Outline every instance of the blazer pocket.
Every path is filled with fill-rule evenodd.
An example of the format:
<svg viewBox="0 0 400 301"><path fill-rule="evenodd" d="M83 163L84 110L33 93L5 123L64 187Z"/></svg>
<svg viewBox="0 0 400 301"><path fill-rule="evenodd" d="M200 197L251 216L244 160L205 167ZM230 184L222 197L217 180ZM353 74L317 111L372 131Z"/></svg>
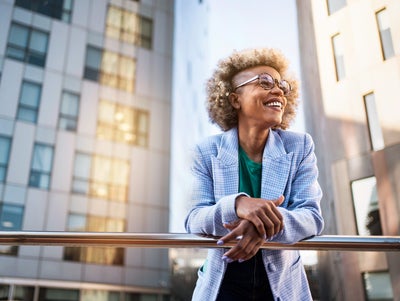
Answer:
<svg viewBox="0 0 400 301"><path fill-rule="evenodd" d="M292 280L293 281L299 281L300 278L301 280L302 263L301 258L299 255L291 266L290 268L290 272Z"/></svg>

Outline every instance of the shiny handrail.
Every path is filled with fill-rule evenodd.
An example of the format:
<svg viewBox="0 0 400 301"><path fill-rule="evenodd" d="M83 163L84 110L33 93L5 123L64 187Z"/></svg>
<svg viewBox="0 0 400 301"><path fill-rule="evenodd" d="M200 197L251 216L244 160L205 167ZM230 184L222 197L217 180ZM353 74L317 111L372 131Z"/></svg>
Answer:
<svg viewBox="0 0 400 301"><path fill-rule="evenodd" d="M235 243L234 241L226 243L222 246L216 244L218 237L206 237L201 235L177 233L129 233L79 232L13 231L0 231L0 245L28 245L51 246L99 246L122 247L161 248L215 248L232 247ZM400 236L362 236L340 235L323 235L309 238L293 244L286 244L274 242L265 242L261 247L262 249L299 250L323 250L327 251L331 250L354 251L389 251L400 252Z"/></svg>

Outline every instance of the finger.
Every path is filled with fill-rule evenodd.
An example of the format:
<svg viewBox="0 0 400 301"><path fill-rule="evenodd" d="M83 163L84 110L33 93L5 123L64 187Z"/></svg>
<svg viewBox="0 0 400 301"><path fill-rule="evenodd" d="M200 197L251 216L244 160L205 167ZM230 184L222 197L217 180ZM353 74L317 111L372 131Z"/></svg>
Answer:
<svg viewBox="0 0 400 301"><path fill-rule="evenodd" d="M246 241L246 240L242 239L238 244L233 247L227 252L224 255L230 258L235 261L239 260L242 262L251 258L257 253L261 244L260 240L255 241L250 239Z"/></svg>
<svg viewBox="0 0 400 301"><path fill-rule="evenodd" d="M284 201L285 198L282 194L278 199L274 200L273 199L273 203L274 203L276 207L280 206Z"/></svg>
<svg viewBox="0 0 400 301"><path fill-rule="evenodd" d="M253 213L246 219L249 221L254 225L257 231L261 237L266 237L266 231L264 223L263 218L265 218L265 214L261 213L262 214L257 215L257 213Z"/></svg>
<svg viewBox="0 0 400 301"><path fill-rule="evenodd" d="M237 244L227 251L227 252L223 255L235 261L241 258L247 258L249 254L252 250L253 249L249 241L246 241L242 239Z"/></svg>
<svg viewBox="0 0 400 301"><path fill-rule="evenodd" d="M222 245L227 242L235 240L237 240L238 236L240 236L241 235L239 231L238 232L237 228L236 228L224 236L220 238L217 242L218 245Z"/></svg>
<svg viewBox="0 0 400 301"><path fill-rule="evenodd" d="M274 234L276 234L282 230L283 228L283 218L281 214L277 208L275 207L269 212L268 213L268 217L271 222L273 225Z"/></svg>

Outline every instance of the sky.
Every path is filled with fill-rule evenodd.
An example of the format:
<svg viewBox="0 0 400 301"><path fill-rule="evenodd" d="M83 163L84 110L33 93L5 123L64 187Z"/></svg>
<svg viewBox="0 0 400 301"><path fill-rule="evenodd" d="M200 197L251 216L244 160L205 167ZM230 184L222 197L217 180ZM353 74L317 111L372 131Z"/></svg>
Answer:
<svg viewBox="0 0 400 301"><path fill-rule="evenodd" d="M232 50L239 50L247 48L260 47L268 47L280 49L288 59L290 64L289 68L295 75L298 79L300 76L300 68L298 44L296 4L296 0L209 0L210 6L210 30L209 34L210 40L210 70L213 70L218 60L231 54ZM304 121L302 111L302 106L300 105L298 114L295 122L290 128L294 130L304 131Z"/></svg>

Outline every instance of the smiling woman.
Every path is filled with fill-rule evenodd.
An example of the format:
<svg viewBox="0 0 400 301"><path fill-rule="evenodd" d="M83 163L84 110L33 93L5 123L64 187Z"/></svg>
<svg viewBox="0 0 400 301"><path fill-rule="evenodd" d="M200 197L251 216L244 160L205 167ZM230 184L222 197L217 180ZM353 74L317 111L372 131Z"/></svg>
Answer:
<svg viewBox="0 0 400 301"><path fill-rule="evenodd" d="M298 83L293 76L287 75L288 62L281 52L275 49L262 48L264 49L253 49L241 51L236 51L227 59L219 61L218 67L207 84L208 97L207 102L208 111L212 122L217 124L222 130L227 130L237 125L237 116L236 111L228 100L228 96L238 88L250 82L248 76L248 68L259 66L268 66L276 70L280 75L279 77L285 78L284 85L290 86L290 93L286 93L287 105L280 124L276 127L284 129L288 127L295 117L298 104ZM232 86L231 80L236 74L235 80L237 80L235 87ZM242 70L240 78L244 80L239 82L238 72ZM254 77L255 81L259 74Z"/></svg>
<svg viewBox="0 0 400 301"><path fill-rule="evenodd" d="M318 175L313 142L309 134L286 131L296 114L298 91L298 83L288 72L288 62L281 52L275 49L262 48L234 52L228 57L220 61L212 76L207 83L207 108L211 121L222 129L224 133L212 136L197 145L193 153L192 171L194 178L192 202L185 224L188 232L219 236L218 246L225 246L227 242L234 241L234 247L209 250L206 263L199 270L199 276L192 300L242 301L247 300L312 300L304 269L298 251L286 250L272 251L259 249L264 241L292 244L308 237L320 234L324 225L320 208L321 190L317 181Z"/></svg>

